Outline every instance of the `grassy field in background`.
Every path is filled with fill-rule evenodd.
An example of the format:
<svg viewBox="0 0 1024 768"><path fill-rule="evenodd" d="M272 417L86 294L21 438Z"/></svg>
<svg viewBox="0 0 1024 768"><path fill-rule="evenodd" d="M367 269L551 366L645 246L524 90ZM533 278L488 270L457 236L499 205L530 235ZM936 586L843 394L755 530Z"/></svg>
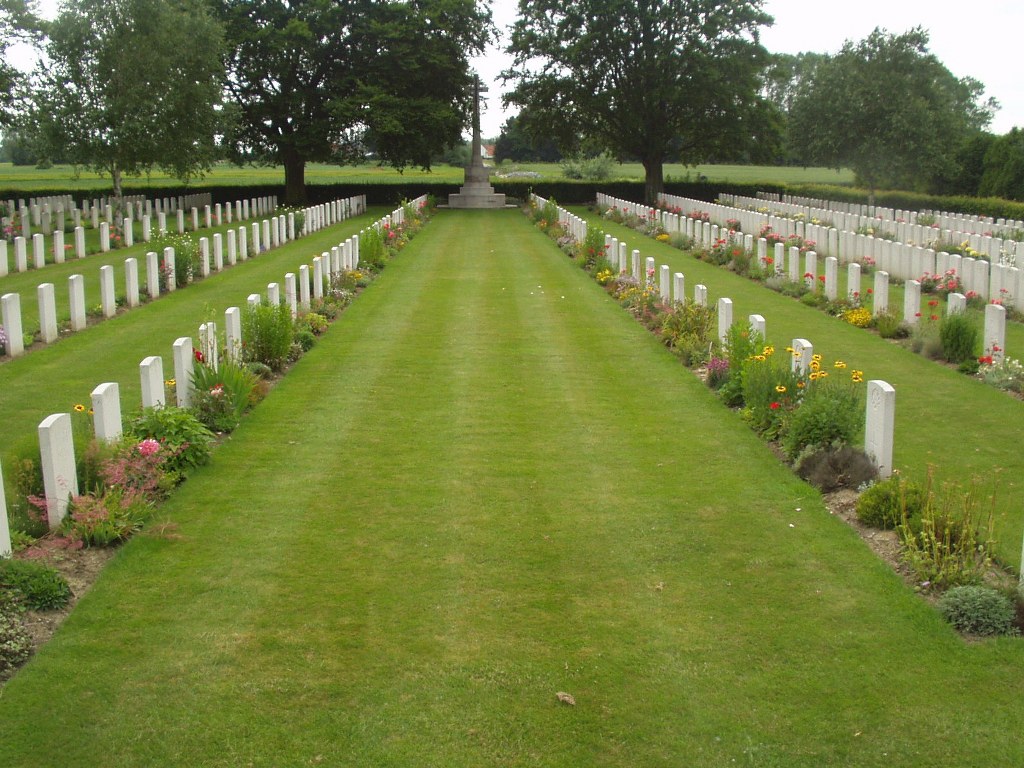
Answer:
<svg viewBox="0 0 1024 768"><path fill-rule="evenodd" d="M1024 712L1019 704L1024 645L1018 638L966 644L840 521L828 514L816 492L793 476L747 426L517 212L443 211L400 255L159 513L158 523L126 545L47 646L7 684L0 699L0 765L300 766L775 766L779 768L1017 765L1024 762ZM738 314L764 310L771 335L802 329L873 374L900 375L899 390L950 387L940 373L848 326L824 337L826 318L719 271L705 275L713 294L735 296ZM635 238L634 245L703 279L693 259ZM936 433L936 450L971 451L972 446ZM556 701L561 690L576 698L571 708ZM970 432L986 434L990 425L970 421ZM977 408L989 408L988 395L977 389Z"/></svg>
<svg viewBox="0 0 1024 768"><path fill-rule="evenodd" d="M685 166L680 164L665 164L665 180L695 180L702 175L713 181L795 183L850 184L854 180L851 172L820 168L806 168L724 165ZM429 171L410 167L401 173L391 168L369 164L343 167L311 163L306 169L305 179L308 184L405 182L412 181L430 181L462 184L465 171L460 167L440 165ZM22 190L27 194L40 189L64 189L70 192L85 190L110 190L109 180L83 170L77 176L71 166L56 166L46 170L0 162L0 190ZM195 188L211 185L284 184L283 167L240 166L224 163L218 165L202 179L192 180ZM545 180L564 180L560 165L540 163L519 164L507 162L494 170L499 173L515 170L533 171L541 174ZM180 187L181 182L164 174L156 173L146 177L125 179L124 186ZM644 177L643 167L638 163L613 165L612 178L642 181Z"/></svg>

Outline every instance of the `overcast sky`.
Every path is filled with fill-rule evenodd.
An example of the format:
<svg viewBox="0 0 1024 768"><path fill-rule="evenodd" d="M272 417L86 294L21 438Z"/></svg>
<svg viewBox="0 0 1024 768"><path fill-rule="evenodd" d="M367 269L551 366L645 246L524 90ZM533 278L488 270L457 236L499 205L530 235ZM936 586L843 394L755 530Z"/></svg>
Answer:
<svg viewBox="0 0 1024 768"><path fill-rule="evenodd" d="M1021 62L1021 39L1024 34L1024 2L1020 0L975 0L964 5L938 0L860 0L854 2L795 0L765 0L764 10L775 19L773 26L762 31L762 42L770 52L795 54L801 52L836 53L846 40L861 41L877 26L897 35L917 26L923 26L930 34L929 50L957 77L972 77L986 85L986 97L995 97L1002 105L989 128L993 133L1002 134L1017 126L1024 127L1024 67ZM497 48L475 61L474 65L491 88L487 109L482 119L482 133L486 136L497 136L506 117L500 110L500 84L496 75L511 62ZM492 10L496 23L503 29L514 21L518 4L509 0L494 0Z"/></svg>
<svg viewBox="0 0 1024 768"><path fill-rule="evenodd" d="M1002 106L989 129L998 134L1006 133L1014 126L1024 127L1024 81L1020 40L1024 32L1024 0L975 0L965 5L937 0L858 0L851 2L808 0L766 0L763 7L775 20L773 26L762 31L762 42L769 51L794 54L802 52L836 53L846 40L861 41L877 26L897 34L922 25L930 34L930 49L956 77L974 77L986 86L986 97L995 97ZM482 132L485 137L496 137L508 115L501 110L499 73L511 62L500 50L507 44L507 37L485 55L474 60L473 65L490 88L482 121ZM518 3L513 0L493 0L492 9L496 24L505 32L516 16ZM58 0L41 0L39 4L44 15L53 16ZM31 56L22 49L15 64L25 69L31 68Z"/></svg>

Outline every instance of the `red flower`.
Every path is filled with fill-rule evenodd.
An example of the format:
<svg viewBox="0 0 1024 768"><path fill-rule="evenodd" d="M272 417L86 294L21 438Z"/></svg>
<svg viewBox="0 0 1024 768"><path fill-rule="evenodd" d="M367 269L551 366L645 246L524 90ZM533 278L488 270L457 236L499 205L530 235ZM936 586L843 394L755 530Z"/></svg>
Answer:
<svg viewBox="0 0 1024 768"><path fill-rule="evenodd" d="M931 300L927 303L929 307L933 307L938 306L939 303L938 300Z"/></svg>
<svg viewBox="0 0 1024 768"><path fill-rule="evenodd" d="M824 275L820 275L819 277L818 275L818 280L821 282L825 282L826 279Z"/></svg>
<svg viewBox="0 0 1024 768"><path fill-rule="evenodd" d="M194 357L196 361L200 363L204 363L205 359L202 353L199 349L194 349Z"/></svg>
<svg viewBox="0 0 1024 768"><path fill-rule="evenodd" d="M869 295L873 294L873 289L868 287L867 292Z"/></svg>
<svg viewBox="0 0 1024 768"><path fill-rule="evenodd" d="M780 403L776 402L772 402L769 406L771 410L776 410L780 408L781 407Z"/></svg>
<svg viewBox="0 0 1024 768"><path fill-rule="evenodd" d="M940 318L936 315L932 314L929 319L932 321L938 321L939 319Z"/></svg>

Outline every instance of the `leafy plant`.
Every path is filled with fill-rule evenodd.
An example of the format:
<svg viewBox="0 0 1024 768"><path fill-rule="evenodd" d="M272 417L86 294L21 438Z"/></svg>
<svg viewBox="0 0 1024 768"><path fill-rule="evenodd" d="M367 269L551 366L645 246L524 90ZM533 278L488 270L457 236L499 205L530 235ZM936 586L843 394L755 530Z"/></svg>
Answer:
<svg viewBox="0 0 1024 768"><path fill-rule="evenodd" d="M909 335L910 331L907 325L903 323L902 319L895 311L890 309L875 315L873 321L874 326L882 338L905 338Z"/></svg>
<svg viewBox="0 0 1024 768"><path fill-rule="evenodd" d="M237 426L243 413L252 405L258 379L254 372L246 367L225 361L216 370L211 366L201 364L194 367L192 380L194 385L191 409L202 423L213 432L230 432Z"/></svg>
<svg viewBox="0 0 1024 768"><path fill-rule="evenodd" d="M763 337L752 330L748 322L735 322L727 331L724 343L724 352L729 364L727 378L718 391L726 405L734 407L744 404L743 372L747 361L762 353L766 349Z"/></svg>
<svg viewBox="0 0 1024 768"><path fill-rule="evenodd" d="M707 360L713 341L713 332L716 320L714 310L691 300L686 300L665 308L661 319L660 334L663 341L681 360L687 366L695 365Z"/></svg>
<svg viewBox="0 0 1024 768"><path fill-rule="evenodd" d="M213 435L189 409L168 406L163 408L144 408L127 423L126 431L140 440L151 438L157 441L166 452L163 468L178 479L192 469L208 462Z"/></svg>
<svg viewBox="0 0 1024 768"><path fill-rule="evenodd" d="M958 631L979 636L1018 634L1018 630L1014 625L1016 610L1012 601L1005 595L989 587L974 585L963 585L950 588L938 600L937 607L943 615Z"/></svg>
<svg viewBox="0 0 1024 768"><path fill-rule="evenodd" d="M917 484L899 475L893 475L886 480L876 483L861 493L857 500L856 513L859 520L866 525L883 530L894 529L904 521L919 521L925 498L923 489Z"/></svg>
<svg viewBox="0 0 1024 768"><path fill-rule="evenodd" d="M769 440L777 439L783 431L786 422L801 402L806 382L787 364L780 364L774 356L774 350L770 346L764 348L760 354L749 357L743 364L742 377L742 398L744 405L744 416L756 432Z"/></svg>
<svg viewBox="0 0 1024 768"><path fill-rule="evenodd" d="M89 494L72 497L62 528L65 536L86 546L109 546L127 539L140 528L151 506L142 493L112 487L105 493L98 496Z"/></svg>
<svg viewBox="0 0 1024 768"><path fill-rule="evenodd" d="M277 372L287 363L294 332L294 325L289 307L283 304L275 306L261 304L247 307L242 319L243 357L246 362L261 362Z"/></svg>
<svg viewBox="0 0 1024 768"><path fill-rule="evenodd" d="M1005 357L1001 360L993 361L989 355L978 369L978 373L984 382L999 389L1020 393L1024 392L1024 366L1016 359Z"/></svg>
<svg viewBox="0 0 1024 768"><path fill-rule="evenodd" d="M61 574L54 569L36 561L15 559L0 559L0 587L11 590L22 599L27 608L40 610L57 609L64 607L71 599L71 591L67 582Z"/></svg>
<svg viewBox="0 0 1024 768"><path fill-rule="evenodd" d="M862 389L854 383L840 380L836 377L817 381L807 387L800 405L788 420L782 442L786 454L792 459L809 446L826 446L838 443L853 443L857 438L863 426L865 416Z"/></svg>

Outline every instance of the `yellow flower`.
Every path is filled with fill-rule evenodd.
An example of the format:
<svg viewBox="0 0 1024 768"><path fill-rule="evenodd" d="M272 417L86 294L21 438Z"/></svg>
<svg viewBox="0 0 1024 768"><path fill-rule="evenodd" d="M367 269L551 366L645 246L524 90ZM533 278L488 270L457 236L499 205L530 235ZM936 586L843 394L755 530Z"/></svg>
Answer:
<svg viewBox="0 0 1024 768"><path fill-rule="evenodd" d="M786 352L793 353L795 352L794 348L790 346L787 346L785 349Z"/></svg>
<svg viewBox="0 0 1024 768"><path fill-rule="evenodd" d="M802 381L798 381L796 386L798 387L796 388L802 389L806 386L804 382Z"/></svg>
<svg viewBox="0 0 1024 768"><path fill-rule="evenodd" d="M809 378L811 381L815 381L819 378L821 374L819 372L815 371L809 374Z"/></svg>
<svg viewBox="0 0 1024 768"><path fill-rule="evenodd" d="M86 407L84 405L80 404L75 404L73 408L74 411L79 413L84 412L86 411Z"/></svg>
<svg viewBox="0 0 1024 768"><path fill-rule="evenodd" d="M784 393L788 390L785 386L780 384L775 387L775 391L778 393Z"/></svg>
<svg viewBox="0 0 1024 768"><path fill-rule="evenodd" d="M812 361L820 363L823 360L822 355L818 354L813 354L812 357Z"/></svg>
<svg viewBox="0 0 1024 768"><path fill-rule="evenodd" d="M837 360L833 364L836 369L844 369L848 366L845 362Z"/></svg>
<svg viewBox="0 0 1024 768"><path fill-rule="evenodd" d="M851 374L851 378L854 383L862 383L864 379L863 378L863 372L859 370L853 370Z"/></svg>
<svg viewBox="0 0 1024 768"><path fill-rule="evenodd" d="M753 358L757 361L762 361L760 362L766 361L767 357L766 356L762 354L763 355L757 355Z"/></svg>
<svg viewBox="0 0 1024 768"><path fill-rule="evenodd" d="M826 371L820 371L818 374L819 379L821 379L825 378L829 376L829 373Z"/></svg>
<svg viewBox="0 0 1024 768"><path fill-rule="evenodd" d="M773 346L769 345L764 347L763 355L767 356L771 356L775 351Z"/></svg>
<svg viewBox="0 0 1024 768"><path fill-rule="evenodd" d="M811 363L810 364L810 369L815 372L819 370L820 368L820 362L817 360L812 359Z"/></svg>
<svg viewBox="0 0 1024 768"><path fill-rule="evenodd" d="M172 387L176 385L176 383L175 379L169 379L165 381L165 386Z"/></svg>

